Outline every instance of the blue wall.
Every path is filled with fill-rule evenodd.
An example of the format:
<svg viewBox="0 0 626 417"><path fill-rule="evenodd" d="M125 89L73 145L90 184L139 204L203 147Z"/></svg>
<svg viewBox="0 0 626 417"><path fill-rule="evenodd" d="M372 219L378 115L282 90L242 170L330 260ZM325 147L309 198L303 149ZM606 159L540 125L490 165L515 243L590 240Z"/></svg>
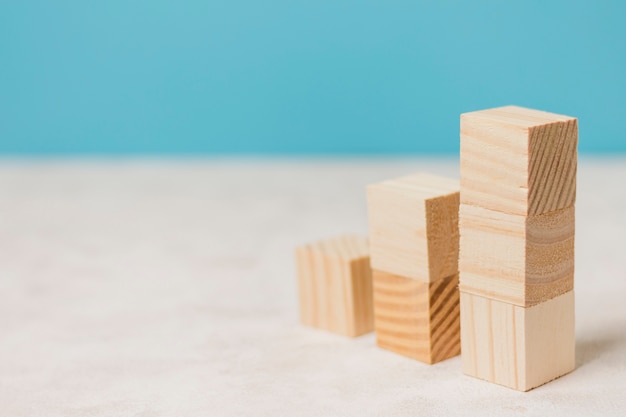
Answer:
<svg viewBox="0 0 626 417"><path fill-rule="evenodd" d="M377 153L458 152L458 115L462 112L512 103L580 117L581 151L602 152L626 151L626 133L623 120L626 115L626 3L615 1L403 1L281 0L165 1L161 0L48 1L6 0L0 6L0 154L248 153Z"/></svg>

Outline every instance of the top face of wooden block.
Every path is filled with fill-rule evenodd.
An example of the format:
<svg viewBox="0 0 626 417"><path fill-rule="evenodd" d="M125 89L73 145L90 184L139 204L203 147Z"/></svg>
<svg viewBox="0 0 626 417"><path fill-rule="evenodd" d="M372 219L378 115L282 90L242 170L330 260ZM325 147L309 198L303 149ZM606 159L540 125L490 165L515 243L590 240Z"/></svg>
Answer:
<svg viewBox="0 0 626 417"><path fill-rule="evenodd" d="M431 282L451 276L458 272L458 223L459 189L458 181L427 174L417 174L373 184L367 187L368 215L370 234L371 264L373 269L408 278Z"/></svg>
<svg viewBox="0 0 626 417"><path fill-rule="evenodd" d="M575 202L576 184L578 129L576 118L513 106L503 107L461 114L461 203L512 214L527 215L541 214L572 206Z"/></svg>
<svg viewBox="0 0 626 417"><path fill-rule="evenodd" d="M459 181L425 173L417 173L411 175L405 176L368 185L368 191L378 189L384 189L391 192L396 192L400 194L405 195L415 200L421 200L426 201L456 193L459 191Z"/></svg>
<svg viewBox="0 0 626 417"><path fill-rule="evenodd" d="M298 248L301 250L307 250L329 258L337 259L346 261L350 261L370 256L369 255L369 242L367 237L352 235L344 235L337 237L312 243Z"/></svg>
<svg viewBox="0 0 626 417"><path fill-rule="evenodd" d="M501 107L465 113L460 116L463 118L478 118L495 123L523 129L527 129L557 122L568 122L576 118L568 116L532 109L515 106L504 106Z"/></svg>

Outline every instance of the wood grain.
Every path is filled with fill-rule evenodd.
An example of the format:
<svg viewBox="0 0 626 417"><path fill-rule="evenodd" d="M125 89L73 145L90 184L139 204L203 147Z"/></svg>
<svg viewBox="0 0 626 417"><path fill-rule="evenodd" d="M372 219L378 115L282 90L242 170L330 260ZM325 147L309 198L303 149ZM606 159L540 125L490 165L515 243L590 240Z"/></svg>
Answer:
<svg viewBox="0 0 626 417"><path fill-rule="evenodd" d="M575 210L573 206L543 214L526 216L508 214L469 205L461 204L459 214L459 221L461 234L459 266L461 291L480 295L520 306L527 307L540 303L572 290L574 285L574 254Z"/></svg>
<svg viewBox="0 0 626 417"><path fill-rule="evenodd" d="M459 307L458 274L430 283L373 270L375 324L377 343L380 347L411 358L430 364L458 355L460 351Z"/></svg>
<svg viewBox="0 0 626 417"><path fill-rule="evenodd" d="M372 283L368 243L367 238L356 236L342 236L337 238L306 245L296 249L296 259L299 288L300 318L303 324L352 337L373 331L373 306Z"/></svg>
<svg viewBox="0 0 626 417"><path fill-rule="evenodd" d="M465 374L522 391L527 391L561 376L573 370L575 366L574 305L574 291L570 292L529 308L525 308L479 296L462 292L460 296L461 320L462 367Z"/></svg>
<svg viewBox="0 0 626 417"><path fill-rule="evenodd" d="M511 214L526 215L542 214L572 206L575 202L576 189L578 127L576 118L512 106L461 114L461 203Z"/></svg>
<svg viewBox="0 0 626 417"><path fill-rule="evenodd" d="M368 217L370 233L371 263L373 269L388 272L400 276L431 282L451 276L458 272L458 221L459 187L458 181L427 174L415 174L370 185L367 187Z"/></svg>

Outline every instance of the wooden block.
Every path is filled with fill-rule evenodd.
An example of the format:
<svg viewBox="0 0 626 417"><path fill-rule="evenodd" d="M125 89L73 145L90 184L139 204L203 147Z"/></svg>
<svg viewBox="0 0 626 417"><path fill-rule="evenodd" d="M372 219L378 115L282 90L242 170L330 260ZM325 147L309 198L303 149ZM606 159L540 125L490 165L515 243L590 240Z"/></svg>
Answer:
<svg viewBox="0 0 626 417"><path fill-rule="evenodd" d="M525 215L537 215L569 207L575 204L576 187L578 127L576 118L512 106L461 114L461 203L512 214Z"/></svg>
<svg viewBox="0 0 626 417"><path fill-rule="evenodd" d="M461 204L459 213L460 235L460 290L525 307L537 304L573 290L574 282L574 250L575 210L573 206L539 215L523 216L503 213L469 205Z"/></svg>
<svg viewBox="0 0 626 417"><path fill-rule="evenodd" d="M408 357L432 364L460 354L460 345L458 275L453 276L430 283L373 270L375 326L378 346Z"/></svg>
<svg viewBox="0 0 626 417"><path fill-rule="evenodd" d="M522 391L528 391L572 371L575 367L574 298L574 291L570 292L529 308L525 308L471 294L461 292L461 332L462 366L465 374Z"/></svg>
<svg viewBox="0 0 626 417"><path fill-rule="evenodd" d="M388 272L400 276L431 282L458 274L458 223L459 185L458 181L426 174L417 174L369 185L367 190L371 259L372 269Z"/></svg>
<svg viewBox="0 0 626 417"><path fill-rule="evenodd" d="M373 312L372 281L369 255L368 238L356 236L343 236L336 238L303 246L296 249L296 259L299 284L300 318L303 324L352 337L361 335L373 331Z"/></svg>

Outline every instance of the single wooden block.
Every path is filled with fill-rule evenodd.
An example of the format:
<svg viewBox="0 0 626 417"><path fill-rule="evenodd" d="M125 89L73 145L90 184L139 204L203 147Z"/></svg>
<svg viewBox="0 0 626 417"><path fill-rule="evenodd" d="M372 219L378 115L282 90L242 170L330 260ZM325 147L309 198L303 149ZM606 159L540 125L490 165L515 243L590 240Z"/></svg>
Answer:
<svg viewBox="0 0 626 417"><path fill-rule="evenodd" d="M461 292L461 331L462 365L465 374L522 391L527 391L559 377L575 369L575 350L574 291L570 292L529 308L525 308L471 294Z"/></svg>
<svg viewBox="0 0 626 417"><path fill-rule="evenodd" d="M296 249L296 259L299 284L300 317L303 324L352 337L361 335L373 331L374 324L373 315L372 276L370 266L368 238L356 236L343 236L337 238L306 245Z"/></svg>
<svg viewBox="0 0 626 417"><path fill-rule="evenodd" d="M459 185L458 181L427 174L416 174L369 185L367 189L368 212L370 235L371 265L372 269L429 282L445 278L458 273L458 225Z"/></svg>
<svg viewBox="0 0 626 417"><path fill-rule="evenodd" d="M458 355L460 351L459 307L458 274L430 283L373 270L375 326L378 347L431 364Z"/></svg>
<svg viewBox="0 0 626 417"><path fill-rule="evenodd" d="M554 211L575 205L578 131L577 118L512 106L507 106L493 109L461 114L461 203L478 206L491 210L520 215L535 215Z"/></svg>
<svg viewBox="0 0 626 417"><path fill-rule="evenodd" d="M460 280L460 290L525 307L529 307L570 291L574 289L574 252L575 210L572 206L544 214L525 216L508 214L461 203L459 212L460 235L460 256L459 260Z"/></svg>

